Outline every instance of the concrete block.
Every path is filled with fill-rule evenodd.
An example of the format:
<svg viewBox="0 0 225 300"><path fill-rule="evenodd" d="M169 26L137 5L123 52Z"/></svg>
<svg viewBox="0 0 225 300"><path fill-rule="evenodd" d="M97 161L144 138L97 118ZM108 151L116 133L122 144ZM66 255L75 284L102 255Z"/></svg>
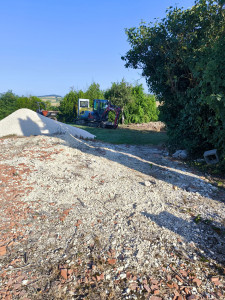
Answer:
<svg viewBox="0 0 225 300"><path fill-rule="evenodd" d="M215 164L219 162L218 154L217 153L217 149L212 149L214 150L211 150L204 152L204 158L207 164Z"/></svg>

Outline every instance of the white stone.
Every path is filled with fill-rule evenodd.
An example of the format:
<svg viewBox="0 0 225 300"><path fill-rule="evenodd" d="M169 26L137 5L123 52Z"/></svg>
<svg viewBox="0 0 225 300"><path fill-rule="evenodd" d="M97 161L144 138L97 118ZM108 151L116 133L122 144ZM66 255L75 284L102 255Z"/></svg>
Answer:
<svg viewBox="0 0 225 300"><path fill-rule="evenodd" d="M187 151L185 150L177 150L172 156L173 158L180 159L187 159L188 155Z"/></svg>

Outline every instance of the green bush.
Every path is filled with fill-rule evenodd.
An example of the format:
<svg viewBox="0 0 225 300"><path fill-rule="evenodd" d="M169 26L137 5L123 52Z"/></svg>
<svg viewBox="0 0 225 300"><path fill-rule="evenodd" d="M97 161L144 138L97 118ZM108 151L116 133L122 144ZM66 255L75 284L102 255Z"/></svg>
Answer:
<svg viewBox="0 0 225 300"><path fill-rule="evenodd" d="M142 73L145 77L150 88L162 104L160 108L160 118L167 124L169 142L172 149L185 148L194 156L202 155L205 150L217 148L223 163L225 159L225 66L225 40L224 36L225 28L225 20L224 1L198 0L192 8L185 10L170 7L165 18L155 24L146 25L142 23L139 28L131 28L126 31L131 48L122 59L126 61L126 67L130 67L142 69Z"/></svg>

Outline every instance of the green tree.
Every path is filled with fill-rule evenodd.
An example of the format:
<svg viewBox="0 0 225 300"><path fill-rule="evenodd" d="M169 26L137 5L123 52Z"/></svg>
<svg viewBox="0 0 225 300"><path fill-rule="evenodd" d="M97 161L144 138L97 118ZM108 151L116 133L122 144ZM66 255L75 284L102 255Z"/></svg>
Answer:
<svg viewBox="0 0 225 300"><path fill-rule="evenodd" d="M142 85L137 85L133 87L132 88L132 92L134 101L131 102L126 108L128 117L126 118L127 123L146 123L152 121L157 121L158 119L158 110L156 106L156 100L154 95L148 95L144 93L144 89Z"/></svg>
<svg viewBox="0 0 225 300"><path fill-rule="evenodd" d="M92 106L94 98L95 99L104 99L104 92L100 89L100 85L97 83L93 82L88 88L86 92L84 93L84 97L79 97L82 98L89 99L90 101L90 106Z"/></svg>
<svg viewBox="0 0 225 300"><path fill-rule="evenodd" d="M64 122L74 122L75 118L76 120L78 109L78 103L79 95L81 95L81 92L76 92L78 91L71 90L68 94L67 93L61 102L60 100L60 104L59 109L60 113L58 117L59 119L60 120Z"/></svg>
<svg viewBox="0 0 225 300"><path fill-rule="evenodd" d="M122 123L124 123L124 117L125 119L124 113L125 115L125 110L126 106L132 102L133 100L132 90L132 86L123 79L122 80L121 82L113 82L111 88L106 91L105 94L105 98L111 101L112 104L120 107L122 111Z"/></svg>
<svg viewBox="0 0 225 300"><path fill-rule="evenodd" d="M154 95L146 95L142 85L136 85L134 86L128 83L123 79L121 82L113 83L110 89L105 92L105 97L111 101L115 105L121 107L123 114L122 123L140 123L154 121L158 120L158 111L156 107L156 103Z"/></svg>
<svg viewBox="0 0 225 300"><path fill-rule="evenodd" d="M131 28L126 31L131 48L122 59L126 61L124 66L141 69L149 87L161 102L160 111L161 118L167 125L170 144L175 148L180 147L189 149L191 153L199 153L212 147L218 147L222 158L225 157L224 112L225 101L224 96L225 74L224 62L225 58L224 44L225 28L224 1L198 0L191 9L184 10L170 7L165 18L154 24L147 25L142 22L138 28Z"/></svg>
<svg viewBox="0 0 225 300"><path fill-rule="evenodd" d="M17 102L18 96L16 96L10 89L8 92L0 94L0 120L6 117L10 114L17 110Z"/></svg>
<svg viewBox="0 0 225 300"><path fill-rule="evenodd" d="M36 112L38 108L38 102L42 102L41 99L35 96L26 97L24 96L20 96L22 97L18 97L16 103L17 109L26 108L27 108ZM45 109L44 105L41 105L41 108Z"/></svg>

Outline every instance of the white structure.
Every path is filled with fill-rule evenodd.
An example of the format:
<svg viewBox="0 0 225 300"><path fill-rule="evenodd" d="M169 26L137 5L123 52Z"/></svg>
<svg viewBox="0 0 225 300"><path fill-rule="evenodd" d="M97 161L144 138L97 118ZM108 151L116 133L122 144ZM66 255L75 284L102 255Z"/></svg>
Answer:
<svg viewBox="0 0 225 300"><path fill-rule="evenodd" d="M78 101L78 116L79 116L81 108L83 108L88 109L89 107L89 99L83 99L79 98Z"/></svg>

